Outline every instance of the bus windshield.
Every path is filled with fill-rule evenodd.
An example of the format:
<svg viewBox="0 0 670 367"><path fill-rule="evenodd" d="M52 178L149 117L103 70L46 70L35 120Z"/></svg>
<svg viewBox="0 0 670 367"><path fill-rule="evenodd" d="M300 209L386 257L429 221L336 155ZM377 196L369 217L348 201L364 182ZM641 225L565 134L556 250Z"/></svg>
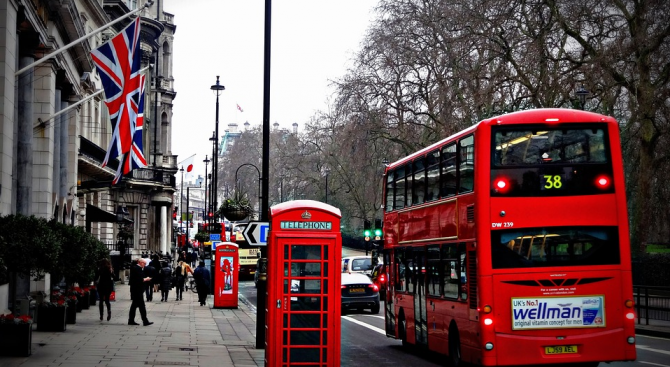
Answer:
<svg viewBox="0 0 670 367"><path fill-rule="evenodd" d="M612 172L612 165L605 126L601 124L580 124L578 128L553 127L537 125L509 126L500 126L492 128L491 196L522 197L572 196L577 195L593 195L613 193L615 186L611 184Z"/></svg>
<svg viewBox="0 0 670 367"><path fill-rule="evenodd" d="M531 268L557 266L604 265L620 264L619 240L615 227L547 227L496 231L492 231L492 265L494 269L523 268Z"/></svg>
<svg viewBox="0 0 670 367"><path fill-rule="evenodd" d="M513 129L501 127L495 130L494 137L494 156L493 165L497 167L528 165L589 163L607 163L609 155L607 150L605 126L597 127L587 127L579 129L567 129L563 128L551 129L544 126L535 128L517 127Z"/></svg>

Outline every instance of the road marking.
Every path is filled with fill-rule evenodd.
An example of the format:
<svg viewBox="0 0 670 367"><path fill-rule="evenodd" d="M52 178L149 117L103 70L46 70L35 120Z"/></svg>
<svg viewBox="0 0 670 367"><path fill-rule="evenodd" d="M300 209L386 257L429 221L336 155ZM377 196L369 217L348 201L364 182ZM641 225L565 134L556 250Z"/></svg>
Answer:
<svg viewBox="0 0 670 367"><path fill-rule="evenodd" d="M647 364L657 366L664 367L668 367L668 365L666 365L650 362L640 361L636 361L639 363Z"/></svg>
<svg viewBox="0 0 670 367"><path fill-rule="evenodd" d="M386 331L379 328L373 326L347 316L342 316L342 319L345 319L349 321L360 325L370 329L379 333L383 335L386 335Z"/></svg>
<svg viewBox="0 0 670 367"><path fill-rule="evenodd" d="M370 315L364 314L359 316L370 317L372 317L382 319L384 319L384 316L378 315Z"/></svg>
<svg viewBox="0 0 670 367"><path fill-rule="evenodd" d="M659 353L670 355L670 351L662 350L655 349L644 345L636 345L636 348Z"/></svg>

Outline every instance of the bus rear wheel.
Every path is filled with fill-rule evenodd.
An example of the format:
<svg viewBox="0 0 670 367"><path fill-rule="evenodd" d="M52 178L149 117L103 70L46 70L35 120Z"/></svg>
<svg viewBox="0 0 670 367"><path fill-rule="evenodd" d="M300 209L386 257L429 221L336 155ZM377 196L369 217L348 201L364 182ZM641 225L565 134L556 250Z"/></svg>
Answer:
<svg viewBox="0 0 670 367"><path fill-rule="evenodd" d="M461 364L461 356L460 339L457 328L453 325L450 327L448 343L449 343L449 359L451 367L459 367Z"/></svg>
<svg viewBox="0 0 670 367"><path fill-rule="evenodd" d="M406 323L404 317L399 320L399 334L402 344L403 348L408 348L411 346L410 345L407 340Z"/></svg>

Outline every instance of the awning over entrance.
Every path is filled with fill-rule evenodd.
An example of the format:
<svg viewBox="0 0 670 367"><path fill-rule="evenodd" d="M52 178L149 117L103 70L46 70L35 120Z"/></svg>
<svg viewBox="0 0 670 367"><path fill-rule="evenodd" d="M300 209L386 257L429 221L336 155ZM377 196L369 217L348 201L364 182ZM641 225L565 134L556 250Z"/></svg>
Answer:
<svg viewBox="0 0 670 367"><path fill-rule="evenodd" d="M91 204L86 204L86 231L90 232L92 222L101 222L120 223L124 223L128 224L133 223L133 220L127 218L123 215L110 212L97 207Z"/></svg>

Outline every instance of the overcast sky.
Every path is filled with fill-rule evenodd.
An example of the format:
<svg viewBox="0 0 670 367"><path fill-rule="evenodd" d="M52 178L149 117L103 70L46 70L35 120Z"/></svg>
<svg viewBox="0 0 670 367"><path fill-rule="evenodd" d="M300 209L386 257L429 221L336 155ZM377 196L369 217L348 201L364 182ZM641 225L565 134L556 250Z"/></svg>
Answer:
<svg viewBox="0 0 670 367"><path fill-rule="evenodd" d="M173 70L174 86L177 96L174 102L172 124L172 152L181 161L195 153L195 173L204 176L204 155L211 157L212 144L208 140L215 128L216 96L210 89L219 74L221 83L226 88L219 98L219 136L234 121L241 129L247 120L252 126L263 125L264 36L265 0L163 0L164 11L173 14L176 30L173 47ZM270 126L275 122L288 129L296 121L300 130L316 111L326 109L326 103L333 90L328 87L329 80L338 79L344 75L360 45L373 17L372 10L377 0L274 0L272 4ZM237 109L238 104L244 112Z"/></svg>

